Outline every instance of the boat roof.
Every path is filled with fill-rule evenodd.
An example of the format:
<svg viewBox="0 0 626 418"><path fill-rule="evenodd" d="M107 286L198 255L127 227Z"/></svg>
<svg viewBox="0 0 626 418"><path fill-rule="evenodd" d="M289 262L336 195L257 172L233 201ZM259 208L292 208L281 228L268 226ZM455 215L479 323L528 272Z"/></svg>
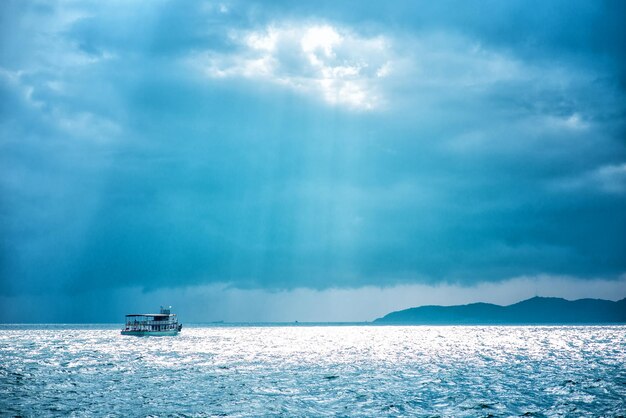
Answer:
<svg viewBox="0 0 626 418"><path fill-rule="evenodd" d="M135 316L143 316L160 317L166 317L176 315L174 314L147 314L143 313L145 314L127 314L126 317Z"/></svg>

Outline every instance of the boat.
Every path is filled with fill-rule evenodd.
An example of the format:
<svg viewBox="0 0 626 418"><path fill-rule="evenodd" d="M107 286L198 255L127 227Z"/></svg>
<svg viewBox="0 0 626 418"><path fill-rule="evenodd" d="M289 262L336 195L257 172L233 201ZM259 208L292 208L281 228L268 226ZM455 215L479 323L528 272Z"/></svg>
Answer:
<svg viewBox="0 0 626 418"><path fill-rule="evenodd" d="M159 314L130 314L126 315L125 328L121 330L121 335L140 336L175 336L182 330L182 324L179 324L176 314L171 314L171 306L165 307L161 306Z"/></svg>

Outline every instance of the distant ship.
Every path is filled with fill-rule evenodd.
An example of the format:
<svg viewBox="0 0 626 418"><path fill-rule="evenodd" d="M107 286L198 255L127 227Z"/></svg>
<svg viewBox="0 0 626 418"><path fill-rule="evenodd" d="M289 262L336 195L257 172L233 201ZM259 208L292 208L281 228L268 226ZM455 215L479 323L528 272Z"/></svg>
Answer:
<svg viewBox="0 0 626 418"><path fill-rule="evenodd" d="M122 335L140 336L176 336L181 330L183 325L178 323L176 314L171 314L171 306L165 307L161 306L159 314L130 314L126 315L125 327L121 332Z"/></svg>

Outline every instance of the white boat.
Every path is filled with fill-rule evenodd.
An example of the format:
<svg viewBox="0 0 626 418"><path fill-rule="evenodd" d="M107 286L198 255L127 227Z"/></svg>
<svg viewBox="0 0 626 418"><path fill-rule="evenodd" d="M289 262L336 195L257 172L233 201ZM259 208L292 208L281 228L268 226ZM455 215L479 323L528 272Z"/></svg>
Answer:
<svg viewBox="0 0 626 418"><path fill-rule="evenodd" d="M161 306L160 314L130 314L126 315L125 327L121 332L122 335L140 336L176 336L181 330L183 325L178 323L176 314L171 314L171 306L167 307Z"/></svg>

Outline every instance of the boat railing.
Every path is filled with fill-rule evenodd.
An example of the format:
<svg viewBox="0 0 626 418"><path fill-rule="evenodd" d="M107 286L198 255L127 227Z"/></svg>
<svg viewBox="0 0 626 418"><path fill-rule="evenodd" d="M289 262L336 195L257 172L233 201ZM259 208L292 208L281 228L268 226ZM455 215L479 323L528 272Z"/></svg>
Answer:
<svg viewBox="0 0 626 418"><path fill-rule="evenodd" d="M135 323L126 324L126 329L154 331L155 330L173 330L178 328L178 324L174 323L166 324L151 325L142 323L133 324Z"/></svg>
<svg viewBox="0 0 626 418"><path fill-rule="evenodd" d="M177 322L176 318L174 316L173 318L169 318L166 320L157 321L153 320L139 320L135 319L126 321L126 325L136 325L140 324L151 325L159 325L176 324Z"/></svg>

